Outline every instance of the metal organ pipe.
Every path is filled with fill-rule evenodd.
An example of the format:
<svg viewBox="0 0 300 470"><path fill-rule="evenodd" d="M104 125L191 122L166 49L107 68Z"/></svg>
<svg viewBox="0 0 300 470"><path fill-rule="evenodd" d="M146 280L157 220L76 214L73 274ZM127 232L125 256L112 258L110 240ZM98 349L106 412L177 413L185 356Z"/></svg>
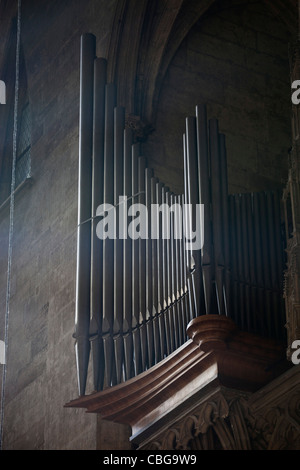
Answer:
<svg viewBox="0 0 300 470"><path fill-rule="evenodd" d="M133 359L133 349L132 326L131 320L132 310L132 242L131 238L127 236L123 241L123 279L124 279L122 296L123 300L123 327L124 349L124 369L125 379L127 380L132 377L134 372ZM127 199L127 211L129 208L131 203L132 187L132 144L133 140L132 131L129 129L124 129L124 180L123 185L124 191L124 195ZM124 210L124 226L126 215Z"/></svg>
<svg viewBox="0 0 300 470"><path fill-rule="evenodd" d="M146 244L144 234L138 241L139 277L138 283L139 287L139 326L140 330L141 352L142 370L146 370L148 363L147 347L148 341L146 323L146 264L145 260L146 254ZM144 157L140 156L138 160L138 203L144 206L146 202L145 193L145 182L146 160ZM139 214L141 218L143 214ZM142 230L141 226L139 230Z"/></svg>
<svg viewBox="0 0 300 470"><path fill-rule="evenodd" d="M123 195L124 191L123 185L124 181L123 175L124 171L123 165L124 159L124 138L125 116L125 111L123 107L114 107L114 182L113 186L114 190L114 201L116 221L116 238L114 241L114 262L113 266L114 290L114 312L113 327L114 347L116 375L116 383L120 383L122 379L123 369L124 344L123 343L123 326L122 322L123 318L123 300L120 294L123 290L123 233L119 233L123 228L117 223L124 208L119 206L119 197Z"/></svg>
<svg viewBox="0 0 300 470"><path fill-rule="evenodd" d="M134 133L126 124L126 111L117 105L115 85L106 83L106 61L95 57L95 36L88 34L81 37L80 94L80 115L77 268L76 293L75 340L79 394L85 394L91 347L93 364L94 390L101 390L129 379L153 366L185 342L187 324L197 315L216 313L231 316L240 328L266 335L280 335L283 316L280 300L284 262L281 254L282 242L280 220L279 197L274 193L228 195L226 142L224 135L220 133L217 119L207 119L206 106L196 106L196 116L186 118L183 138L184 194L175 194L161 181L156 178L141 154L141 145L134 141ZM97 238L97 208L102 204L110 204L114 219L115 238ZM137 202L146 208L146 227L140 227L140 238L132 238L128 231L130 216L137 217L132 206ZM203 204L203 245L201 249L186 246L197 227L196 218L199 204ZM191 214L186 209L186 204L192 205ZM152 210L154 205L161 207L156 213Z"/></svg>
<svg viewBox="0 0 300 470"><path fill-rule="evenodd" d="M151 225L151 184L153 175L153 171L146 167L145 174L145 202L147 209L147 237L145 241L145 253L146 275L145 300L145 307L146 311L145 318L147 331L147 335L148 343L147 341L148 353L148 363L149 367L155 364L154 334L153 313L153 288L152 265L152 245L150 233Z"/></svg>
<svg viewBox="0 0 300 470"><path fill-rule="evenodd" d="M91 246L91 193L89 189L92 185L92 163L93 141L93 94L94 64L96 45L96 37L90 34L85 34L81 36L80 59L80 99L79 122L79 170L78 193L78 216L77 249L76 294L75 333L76 342L75 344L78 376L79 395L83 395L85 391L90 348L89 334L90 322L90 268Z"/></svg>
<svg viewBox="0 0 300 470"><path fill-rule="evenodd" d="M103 311L102 330L104 347L105 365L105 384L109 384L112 382L113 370L113 339L112 335L113 331L114 305L114 273L113 269L114 261L114 241L108 237L103 240ZM106 204L114 204L114 115L114 111L116 100L116 90L114 84L106 84L105 107L105 126L104 130L105 134L104 153L104 178L103 182L104 188L104 200Z"/></svg>
<svg viewBox="0 0 300 470"><path fill-rule="evenodd" d="M93 125L93 146L92 169L92 207L91 212L92 216L91 225L91 287L90 291L91 311L91 324L90 328L91 342L91 347L93 359L94 386L95 390L103 387L104 369L102 334L102 319L103 277L103 268L102 264L103 254L103 243L96 235L96 227L97 221L95 217L98 206L104 202L103 182L104 176L104 131L105 109L105 93L107 64L106 59L96 58L94 64L94 84Z"/></svg>
<svg viewBox="0 0 300 470"><path fill-rule="evenodd" d="M203 204L204 214L203 227L204 233L203 246L201 252L201 259L203 280L205 303L206 313L212 313L212 294L214 272L213 255L211 208L211 194L210 179L209 150L206 107L203 105L198 105L196 108L196 121L198 164L199 198L200 204Z"/></svg>
<svg viewBox="0 0 300 470"><path fill-rule="evenodd" d="M142 370L141 344L140 337L139 320L140 316L139 301L139 242L135 238L132 242L132 314L131 323L133 338L134 355L135 359L134 363L135 375L139 374ZM138 161L140 154L140 145L137 143L132 146L132 197L133 199L138 192Z"/></svg>
<svg viewBox="0 0 300 470"><path fill-rule="evenodd" d="M213 237L214 257L215 279L216 290L219 313L224 316L225 312L225 306L223 293L224 277L224 269L225 265L224 260L223 233L223 210L221 187L222 177L220 165L220 153L219 140L218 121L212 118L209 122L210 150L211 168L211 194Z"/></svg>

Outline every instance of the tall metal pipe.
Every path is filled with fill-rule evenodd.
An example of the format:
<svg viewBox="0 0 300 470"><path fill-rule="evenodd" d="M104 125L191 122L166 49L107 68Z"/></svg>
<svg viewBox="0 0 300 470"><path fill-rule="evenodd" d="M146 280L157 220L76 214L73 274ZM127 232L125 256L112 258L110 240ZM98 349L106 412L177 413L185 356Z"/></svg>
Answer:
<svg viewBox="0 0 300 470"><path fill-rule="evenodd" d="M114 309L114 273L113 269L114 263L114 240L106 237L103 241L103 313L102 330L104 347L105 363L105 385L110 386L112 382L114 370L114 355L112 334ZM114 84L106 84L105 121L105 132L104 155L104 203L114 205L114 110L116 103L116 89Z"/></svg>
<svg viewBox="0 0 300 470"><path fill-rule="evenodd" d="M236 225L236 231L237 253L238 278L239 300L239 313L238 324L241 329L245 329L246 325L246 316L245 293L245 288L244 265L244 246L242 226L242 217L241 198L241 194L235 194L235 203Z"/></svg>
<svg viewBox="0 0 300 470"><path fill-rule="evenodd" d="M172 261L171 254L173 235L173 220L171 216L169 222L170 236L168 240L167 239L166 250L166 303L166 307L170 307L173 301L172 296ZM168 207L172 207L172 196L171 192L167 192L166 195L166 203Z"/></svg>
<svg viewBox="0 0 300 470"><path fill-rule="evenodd" d="M272 294L272 308L273 314L272 329L271 333L273 337L279 338L282 326L280 293L279 284L280 286L279 271L281 252L280 248L278 247L280 224L280 214L278 206L278 200L276 192L277 191L267 192L267 199L269 230L269 241L270 263L271 272Z"/></svg>
<svg viewBox="0 0 300 470"><path fill-rule="evenodd" d="M279 319L280 329L278 337L281 339L284 339L284 331L281 326L285 324L285 318L283 292L283 287L284 265L284 250L283 248L285 244L283 241L283 235L281 229L281 207L280 203L281 199L281 195L279 191L274 191L274 211L275 223L277 228L275 231L275 241L277 260L277 275L276 288L278 291L278 315Z"/></svg>
<svg viewBox="0 0 300 470"><path fill-rule="evenodd" d="M160 361L162 357L160 346L160 337L158 317L159 312L158 289L158 273L157 240L155 237L151 237L152 264L152 310L153 322L154 344L155 363ZM152 176L151 181L151 204L153 205L157 204L157 193L156 189L158 181L158 179Z"/></svg>
<svg viewBox="0 0 300 470"><path fill-rule="evenodd" d="M261 222L262 256L263 263L264 285L265 307L265 312L264 316L265 320L265 333L268 337L271 331L272 325L272 306L271 283L271 272L269 244L268 225L268 221L269 217L267 207L267 200L265 191L259 193L260 208Z"/></svg>
<svg viewBox="0 0 300 470"><path fill-rule="evenodd" d="M114 262L113 266L114 276L114 315L113 324L114 346L116 377L117 384L121 382L123 371L124 351L123 336L123 300L120 294L123 290L123 232L125 228L118 223L120 219L120 215L124 209L122 201L119 201L119 196L123 196L123 186L124 180L123 176L124 168L124 141L125 111L123 107L115 107L114 112L114 202L116 217L116 233L117 237L114 241Z"/></svg>
<svg viewBox="0 0 300 470"><path fill-rule="evenodd" d="M138 240L139 280L139 318L141 345L141 357L143 370L146 370L148 364L147 343L148 345L146 322L146 264L145 260L146 254L146 240L140 226L140 237ZM138 160L138 203L144 206L146 201L145 194L145 183L146 161L145 157L140 156ZM141 213L139 217L143 217Z"/></svg>
<svg viewBox="0 0 300 470"><path fill-rule="evenodd" d="M88 34L81 35L80 54L80 99L79 122L79 170L78 193L78 215L77 248L76 291L75 334L76 342L75 346L76 354L78 381L79 395L84 395L86 387L87 374L90 348L89 333L90 321L90 270L91 248L91 193L90 189L92 185L92 164L93 142L93 97L94 63L96 47L96 39L94 35Z"/></svg>
<svg viewBox="0 0 300 470"><path fill-rule="evenodd" d="M186 294L185 275L185 271L186 267L185 262L185 243L183 233L184 235L183 226L183 207L184 199L183 195L177 195L177 201L180 208L178 216L178 229L181 230L182 237L179 241L179 249L180 269L179 273L180 279L180 299L181 311L183 326L183 338L186 338L186 331L187 325L189 321L188 316L188 312L186 306Z"/></svg>
<svg viewBox="0 0 300 470"><path fill-rule="evenodd" d="M254 230L253 210L252 197L252 193L245 194L248 219L248 239L249 243L248 247L249 251L250 271L250 292L251 322L251 326L252 330L256 332L258 331L257 318L257 287L256 283L255 262L255 253Z"/></svg>
<svg viewBox="0 0 300 470"><path fill-rule="evenodd" d="M198 169L197 168L197 150L196 127L196 117L186 117L186 147L187 169L188 176L187 185L187 191L188 202L191 206L189 225L190 234L191 236L192 232L196 233L196 226L197 206L199 202ZM203 300L203 284L201 264L201 254L200 250L192 250L191 254L192 270L193 270L192 274L193 282L195 286L195 298L197 315L200 315L204 313L202 308Z"/></svg>
<svg viewBox="0 0 300 470"><path fill-rule="evenodd" d="M98 206L104 203L103 185L104 173L104 137L105 103L105 92L107 64L106 59L96 58L94 65L94 75L93 140L92 179L92 205L91 236L91 319L90 331L91 339L91 346L93 361L94 389L99 390L103 388L104 370L104 362L102 336L101 334L102 326L102 319L103 271L103 267L102 263L103 255L103 242L96 236L96 229L97 221L95 217Z"/></svg>
<svg viewBox="0 0 300 470"><path fill-rule="evenodd" d="M170 346L171 350L174 350L177 344L178 326L178 321L177 319L175 301L176 303L175 284L176 280L175 275L175 270L176 256L174 244L174 217L170 216L170 239L168 244L169 248L167 251L168 257L168 262L169 274L168 278L169 282L169 303L168 312L170 331ZM174 195L169 193L168 200L170 206L174 205Z"/></svg>
<svg viewBox="0 0 300 470"><path fill-rule="evenodd" d="M237 246L236 223L235 196L234 195L229 195L229 226L230 246L232 274L232 299L230 315L236 323L238 318L239 312L239 300L238 277L238 259Z"/></svg>
<svg viewBox="0 0 300 470"><path fill-rule="evenodd" d="M195 302L194 293L192 289L191 274L192 266L194 265L191 250L186 248L186 244L184 253L185 255L185 279L187 288L188 296L187 300L188 302L188 310L190 313L190 321L198 314ZM185 132L183 135L183 147L184 169L184 205L190 204L189 193L189 185L188 181L189 175L188 161L187 150L187 137ZM184 229L184 233L187 234L190 232L190 224L188 211L185 210L183 214L184 222L183 220Z"/></svg>
<svg viewBox="0 0 300 470"><path fill-rule="evenodd" d="M245 323L247 331L251 331L251 326L252 320L250 312L250 270L249 247L249 224L247 207L246 200L246 194L240 194L241 208L241 232L243 243L243 250L242 248L243 256L243 262L244 284L244 299L245 319Z"/></svg>
<svg viewBox="0 0 300 470"><path fill-rule="evenodd" d="M165 325L163 311L163 272L162 268L163 260L163 251L162 228L162 218L161 213L162 212L158 211L158 221L157 219L158 227L157 252L157 269L158 303L158 320L160 340L160 350L162 358L165 356L166 350L166 344ZM160 208L162 202L163 184L159 181L156 185L156 202Z"/></svg>
<svg viewBox="0 0 300 470"><path fill-rule="evenodd" d="M140 318L139 303L139 240L132 240L132 312L131 325L133 338L135 375L136 375L142 371L142 364L141 345L139 323ZM137 203L138 183L138 162L140 154L140 146L138 142L132 145L132 191L133 203Z"/></svg>
<svg viewBox="0 0 300 470"><path fill-rule="evenodd" d="M172 214L173 224L174 222L172 238L174 244L175 252L175 264L174 268L175 274L175 317L177 318L178 330L177 339L178 337L178 346L182 345L184 341L183 337L186 326L183 321L183 313L181 308L180 295L181 286L180 271L180 266L182 262L180 246L180 240L175 238L176 235L179 228L181 212L181 208L179 204L179 200L177 196L173 194L172 205L174 205L174 210Z"/></svg>
<svg viewBox="0 0 300 470"><path fill-rule="evenodd" d="M199 203L204 205L204 218L203 222L204 234L203 246L201 250L201 259L203 280L203 284L205 304L205 309L207 314L214 313L212 310L212 291L214 272L214 264L211 219L211 197L209 157L208 148L208 140L207 117L206 107L203 105L198 105L196 108L196 121L198 164L199 198Z"/></svg>
<svg viewBox="0 0 300 470"><path fill-rule="evenodd" d="M132 377L134 372L133 361L133 348L132 325L131 319L132 317L132 242L131 238L127 236L123 241L123 277L124 281L123 286L123 329L124 349L125 379L127 380ZM131 129L124 129L124 182L123 180L124 196L126 197L127 207L124 211L124 219L123 223L127 228L127 214L129 207L132 202L131 198L132 194L132 142L133 138Z"/></svg>
<svg viewBox="0 0 300 470"><path fill-rule="evenodd" d="M224 259L224 266L225 270L224 277L224 293L225 311L226 315L230 315L230 300L231 280L231 276L229 238L229 219L228 196L228 186L227 165L227 161L226 142L224 134L219 134L220 163L221 182L220 180L221 188L222 211L223 221L223 237Z"/></svg>
<svg viewBox="0 0 300 470"><path fill-rule="evenodd" d="M176 239L178 227L177 225L179 213L178 203L176 194L169 192L170 220L170 229L169 252L170 257L168 263L171 277L169 285L170 289L168 293L169 297L169 305L168 310L170 318L173 318L174 325L172 325L173 329L174 329L171 336L171 349L172 351L176 349L178 343L178 339L182 337L181 325L181 321L179 303L180 296L179 291L180 290L179 285L180 284L179 271L180 267L178 263L183 262L183 259L179 260L179 249L178 247L182 240ZM178 327L178 331L175 331L177 323ZM172 257L172 253L174 253L174 257Z"/></svg>
<svg viewBox="0 0 300 470"><path fill-rule="evenodd" d="M213 244L214 250L215 276L217 298L218 302L219 314L224 315L225 313L225 306L223 293L224 281L224 254L223 237L222 235L224 230L223 221L223 211L221 187L220 182L222 179L220 168L220 145L219 138L218 121L215 119L209 119L209 126L211 170L211 186L212 208L212 218L214 242Z"/></svg>
<svg viewBox="0 0 300 470"><path fill-rule="evenodd" d="M154 334L153 309L153 290L152 267L152 243L150 234L151 226L151 180L153 176L153 172L150 168L146 168L145 173L145 201L148 212L147 211L148 219L148 228L147 238L145 242L146 258L145 260L146 264L146 290L145 294L146 306L146 321L148 344L147 342L148 350L148 361L150 367L155 364Z"/></svg>
<svg viewBox="0 0 300 470"><path fill-rule="evenodd" d="M166 237L170 227L170 223L168 210L163 210L162 213L162 263L161 267L162 271L162 309L165 310L168 304L168 285L167 280L168 282L167 270L168 266L167 261L167 241ZM169 189L165 185L162 189L162 203L163 207L168 207L168 201Z"/></svg>
<svg viewBox="0 0 300 470"><path fill-rule="evenodd" d="M262 232L260 206L259 193L253 193L253 211L254 229L255 251L255 270L256 274L257 294L257 313L258 329L261 334L265 334L266 329L264 320L265 308L264 286L263 265L263 255L262 236Z"/></svg>
<svg viewBox="0 0 300 470"><path fill-rule="evenodd" d="M167 248L169 241L166 237L169 230L169 223L170 223L168 210L163 210L161 218L162 222L162 262L160 268L162 271L162 311L163 309L162 317L165 325L166 341L166 354L168 355L171 351L171 333L169 313L168 304L168 250ZM169 189L166 187L162 187L162 207L166 208L169 204L168 205L169 193Z"/></svg>

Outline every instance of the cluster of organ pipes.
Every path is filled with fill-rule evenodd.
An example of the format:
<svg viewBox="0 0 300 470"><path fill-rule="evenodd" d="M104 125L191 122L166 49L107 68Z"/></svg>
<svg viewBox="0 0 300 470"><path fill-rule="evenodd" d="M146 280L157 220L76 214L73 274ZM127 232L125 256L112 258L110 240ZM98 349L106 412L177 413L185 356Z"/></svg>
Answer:
<svg viewBox="0 0 300 470"><path fill-rule="evenodd" d="M185 342L187 325L195 316L214 313L231 316L242 329L257 332L267 336L279 336L283 322L282 292L283 248L278 193L228 195L225 137L219 132L217 119L207 120L205 106L196 106L196 117L187 117L183 143L184 175L184 194L177 195L156 178L140 152L140 145L133 140L132 131L125 126L125 110L117 105L115 85L106 82L106 60L96 57L95 37L91 34L81 36L80 93L78 224L76 291L75 345L79 388L79 395L85 394L90 358L92 358L93 386L98 391L122 382L146 370L160 361ZM192 222L196 217L197 205L203 204L203 228L204 242L201 250L186 249L184 236L180 240L174 236L176 225L190 223L175 211L170 216L170 236L167 240L161 236L134 239L121 237L100 239L96 236L97 208L104 203L114 205L118 215L120 195L127 197L128 205L138 202L148 207L153 204L181 207L186 203L192 206ZM162 216L159 231L166 222ZM149 235L151 230L149 218Z"/></svg>

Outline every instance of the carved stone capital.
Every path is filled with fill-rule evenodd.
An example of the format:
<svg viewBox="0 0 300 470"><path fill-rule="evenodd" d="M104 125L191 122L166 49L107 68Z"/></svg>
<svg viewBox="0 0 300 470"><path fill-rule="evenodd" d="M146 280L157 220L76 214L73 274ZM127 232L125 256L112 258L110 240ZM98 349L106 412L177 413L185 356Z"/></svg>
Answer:
<svg viewBox="0 0 300 470"><path fill-rule="evenodd" d="M148 137L154 130L154 128L148 123L141 119L141 117L133 114L128 114L125 118L125 127L132 130L133 131L133 135L134 141L138 142L142 142L146 141Z"/></svg>

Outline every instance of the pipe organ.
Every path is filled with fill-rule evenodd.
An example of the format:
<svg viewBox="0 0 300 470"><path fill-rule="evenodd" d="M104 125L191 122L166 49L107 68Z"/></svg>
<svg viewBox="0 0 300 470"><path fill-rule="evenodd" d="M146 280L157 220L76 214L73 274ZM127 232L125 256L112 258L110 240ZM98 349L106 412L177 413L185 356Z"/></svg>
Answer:
<svg viewBox="0 0 300 470"><path fill-rule="evenodd" d="M186 326L195 316L214 313L231 317L241 329L260 333L264 336L279 337L284 323L282 296L283 251L284 245L281 225L280 198L278 192L264 192L257 194L228 194L225 136L219 131L217 119L207 120L205 105L196 106L195 116L186 118L183 146L184 172L183 179L184 194L176 194L155 176L142 154L140 144L134 140L132 130L125 125L125 110L117 105L117 93L114 85L106 82L106 60L96 57L95 36L86 33L81 39L78 218L78 242L76 294L75 342L79 389L80 396L85 394L89 365L92 360L94 389L98 391L118 384L152 367L186 342ZM115 237L100 238L97 234L97 209L104 203L113 208ZM128 214L134 215L136 202L147 209L144 227L135 227L136 238L128 235L126 223ZM197 219L201 226L201 247L195 243L187 243L190 234L198 229ZM157 211L154 225L152 207L166 209Z"/></svg>

